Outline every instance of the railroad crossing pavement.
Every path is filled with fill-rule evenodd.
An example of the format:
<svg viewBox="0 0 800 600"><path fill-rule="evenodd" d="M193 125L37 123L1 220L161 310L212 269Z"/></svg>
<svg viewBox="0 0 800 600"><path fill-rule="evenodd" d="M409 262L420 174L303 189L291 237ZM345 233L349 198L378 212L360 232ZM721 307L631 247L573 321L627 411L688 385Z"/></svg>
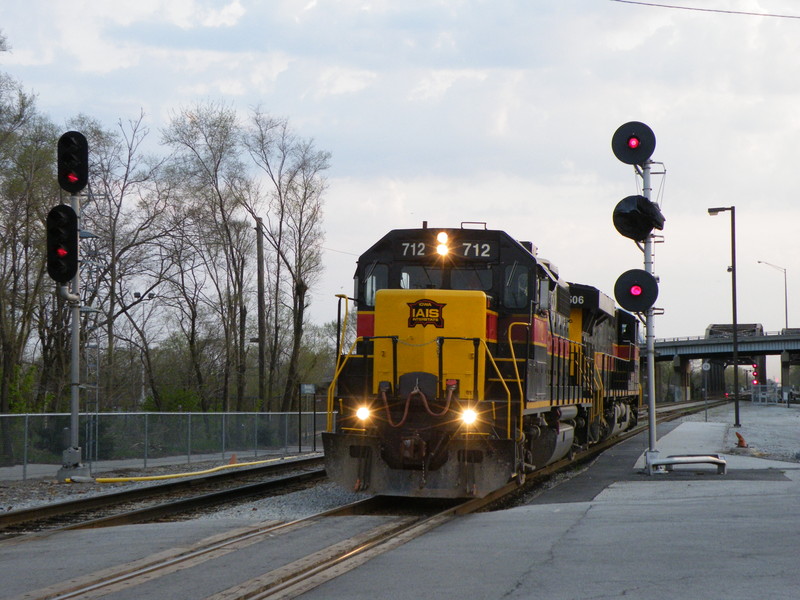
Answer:
<svg viewBox="0 0 800 600"><path fill-rule="evenodd" d="M657 446L660 453L724 453L728 463L727 475L718 475L713 465L676 466L673 472L649 476L642 472L647 435L635 437L606 453L581 474L544 492L529 504L509 510L465 516L329 582L302 596L307 600L392 598L398 600L426 597L449 599L647 599L795 599L800 597L800 463L758 458L758 448L732 450L736 443L732 405L702 421L683 422L670 430L663 425ZM775 429L769 443L780 440L800 450L797 408L752 405L742 405L743 437L764 423Z"/></svg>
<svg viewBox="0 0 800 600"><path fill-rule="evenodd" d="M648 439L645 433L610 450L572 479L565 480L517 508L462 517L379 557L301 596L309 600L437 597L444 599L570 599L627 598L642 599L723 598L727 600L797 598L800 574L797 546L800 532L800 463L771 460L762 456L761 448L770 446L770 454L794 455L800 448L799 407L755 406L742 404L742 433L752 448L737 450L731 406L709 412L709 422L692 420L659 428L658 450L664 453L723 453L729 462L726 475L718 475L712 465L677 466L673 472L650 476L643 473L641 457ZM203 537L222 533L235 524L203 519L176 523L149 525L70 532L40 539L0 544L0 579L5 582L0 597L24 597L20 594L151 553L194 543ZM164 589L165 597L203 598L215 592L190 587L198 584L186 575L180 595ZM135 587L119 598L148 597Z"/></svg>

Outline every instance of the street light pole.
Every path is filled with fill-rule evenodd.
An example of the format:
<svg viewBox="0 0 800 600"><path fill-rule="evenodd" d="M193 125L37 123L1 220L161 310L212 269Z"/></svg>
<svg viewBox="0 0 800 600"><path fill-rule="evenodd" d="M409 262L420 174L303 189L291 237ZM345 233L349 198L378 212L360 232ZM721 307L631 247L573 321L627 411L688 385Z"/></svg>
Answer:
<svg viewBox="0 0 800 600"><path fill-rule="evenodd" d="M783 272L784 280L784 289L785 311L785 329L788 329L788 296L787 273L787 269L771 263L764 261L759 260L758 263L767 265L776 269Z"/></svg>
<svg viewBox="0 0 800 600"><path fill-rule="evenodd" d="M146 320L147 316L144 303L146 301L152 300L157 296L153 293L148 293L146 298L139 292L134 292L134 298L141 303L142 319L141 329L142 343L142 348L140 352L141 368L141 384L139 405L140 409L144 404L146 397L146 380L145 357L146 336L145 335Z"/></svg>
<svg viewBox="0 0 800 600"><path fill-rule="evenodd" d="M708 214L714 216L722 212L730 212L731 216L731 265L730 269L732 284L732 299L733 341L734 391L735 422L733 427L741 427L740 419L739 400L738 359L738 334L737 311L736 259L735 228L735 206L708 208Z"/></svg>

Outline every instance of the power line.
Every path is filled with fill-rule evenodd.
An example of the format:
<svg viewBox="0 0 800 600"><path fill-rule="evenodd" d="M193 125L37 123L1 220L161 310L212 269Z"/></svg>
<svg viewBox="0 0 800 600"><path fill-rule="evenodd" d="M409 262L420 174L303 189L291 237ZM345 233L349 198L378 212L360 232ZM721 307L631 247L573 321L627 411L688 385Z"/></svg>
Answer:
<svg viewBox="0 0 800 600"><path fill-rule="evenodd" d="M683 6L663 4L630 0L611 0L611 1L620 3L653 7L703 12L752 16L791 19L800 19L800 15L789 15L769 13L763 13L731 10L703 8Z"/></svg>
<svg viewBox="0 0 800 600"><path fill-rule="evenodd" d="M361 256L358 254L354 253L321 246L322 249L325 250L337 253L344 254L352 256Z"/></svg>

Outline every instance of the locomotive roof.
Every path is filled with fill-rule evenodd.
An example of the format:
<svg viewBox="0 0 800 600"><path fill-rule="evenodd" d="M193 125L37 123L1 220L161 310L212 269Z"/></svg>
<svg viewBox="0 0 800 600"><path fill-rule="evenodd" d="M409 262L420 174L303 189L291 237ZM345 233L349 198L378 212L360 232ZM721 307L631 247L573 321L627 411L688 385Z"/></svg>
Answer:
<svg viewBox="0 0 800 600"><path fill-rule="evenodd" d="M594 312L602 313L610 317L614 316L616 308L614 300L598 289L589 285L569 282L571 296L581 298L580 307L586 310Z"/></svg>
<svg viewBox="0 0 800 600"><path fill-rule="evenodd" d="M505 231L485 228L474 228L462 227L429 227L425 222L422 228L395 229L388 232L359 257L359 263L363 260L375 260L375 255L391 255L394 243L404 240L420 239L426 236L431 236L432 242L439 232L446 232L456 240L487 241L499 241L502 256L491 262L505 262L511 259L523 259L538 266L545 275L555 282L559 280L556 267L547 261L537 257L535 248L531 242L519 241L514 238Z"/></svg>

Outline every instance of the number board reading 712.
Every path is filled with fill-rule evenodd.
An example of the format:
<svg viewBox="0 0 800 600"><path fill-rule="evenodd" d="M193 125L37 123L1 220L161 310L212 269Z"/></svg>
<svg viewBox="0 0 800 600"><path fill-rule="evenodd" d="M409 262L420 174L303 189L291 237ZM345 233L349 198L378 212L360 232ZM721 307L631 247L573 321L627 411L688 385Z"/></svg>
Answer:
<svg viewBox="0 0 800 600"><path fill-rule="evenodd" d="M493 241L477 240L461 240L448 243L448 255L467 259L482 260L494 260L498 258L499 252L497 243ZM394 247L395 257L405 259L419 259L442 256L435 244L429 244L423 241L415 240L411 241L396 241Z"/></svg>

